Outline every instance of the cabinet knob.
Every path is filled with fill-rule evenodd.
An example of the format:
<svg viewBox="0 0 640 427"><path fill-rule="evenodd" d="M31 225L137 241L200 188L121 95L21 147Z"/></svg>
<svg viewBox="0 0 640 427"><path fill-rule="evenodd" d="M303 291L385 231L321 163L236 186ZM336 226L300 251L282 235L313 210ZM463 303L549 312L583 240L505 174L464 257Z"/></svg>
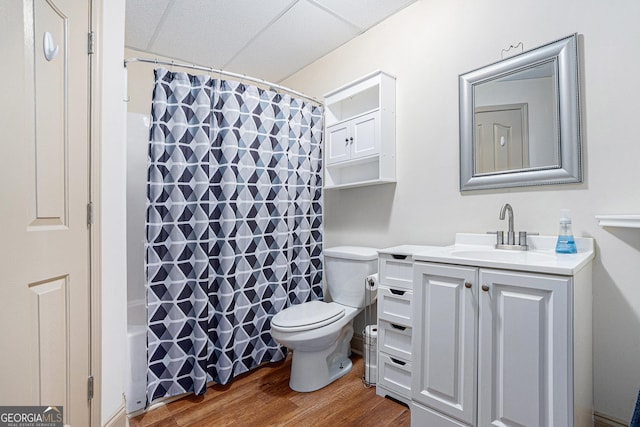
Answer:
<svg viewBox="0 0 640 427"><path fill-rule="evenodd" d="M349 139L352 143L353 141L353 137L350 137Z"/></svg>
<svg viewBox="0 0 640 427"><path fill-rule="evenodd" d="M349 138L345 138L345 142L348 143L349 142Z"/></svg>
<svg viewBox="0 0 640 427"><path fill-rule="evenodd" d="M467 282L464 283L465 287L469 289L473 286L472 285L471 283L467 281Z"/></svg>
<svg viewBox="0 0 640 427"><path fill-rule="evenodd" d="M490 291L489 290L489 286L487 284L483 284L482 286L482 290L486 292Z"/></svg>

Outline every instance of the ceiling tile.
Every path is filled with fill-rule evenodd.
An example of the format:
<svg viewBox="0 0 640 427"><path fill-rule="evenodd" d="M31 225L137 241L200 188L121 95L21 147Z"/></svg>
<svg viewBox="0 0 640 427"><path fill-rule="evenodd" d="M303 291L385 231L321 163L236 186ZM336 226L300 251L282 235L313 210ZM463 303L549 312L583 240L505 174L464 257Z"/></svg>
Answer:
<svg viewBox="0 0 640 427"><path fill-rule="evenodd" d="M365 30L383 20L403 8L414 2L416 0L361 0L355 1L333 0L312 0L339 15L343 17L350 22Z"/></svg>
<svg viewBox="0 0 640 427"><path fill-rule="evenodd" d="M126 0L126 26L125 45L129 47L161 56L174 58L178 61L190 62L274 81L280 81L328 53L415 0L208 0Z"/></svg>
<svg viewBox="0 0 640 427"><path fill-rule="evenodd" d="M357 29L349 25L327 12L306 1L300 1L283 16L251 43L225 67L232 71L236 71L259 78L276 82L280 81L354 37L357 33Z"/></svg>
<svg viewBox="0 0 640 427"><path fill-rule="evenodd" d="M180 59L220 68L254 37L255 33L260 31L292 4L292 0L272 0L266 1L244 0L174 0L174 4L166 18L155 40L149 50Z"/></svg>
<svg viewBox="0 0 640 427"><path fill-rule="evenodd" d="M142 50L146 50L158 24L170 0L126 0L125 41L125 45L131 47Z"/></svg>

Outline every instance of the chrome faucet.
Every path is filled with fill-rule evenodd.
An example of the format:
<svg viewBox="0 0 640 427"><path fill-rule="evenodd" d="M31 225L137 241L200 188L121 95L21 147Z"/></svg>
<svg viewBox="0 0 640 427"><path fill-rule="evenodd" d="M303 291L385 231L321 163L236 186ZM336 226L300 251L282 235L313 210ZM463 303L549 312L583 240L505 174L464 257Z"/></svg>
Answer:
<svg viewBox="0 0 640 427"><path fill-rule="evenodd" d="M500 210L499 219L504 221L506 213L508 213L508 228L506 238L505 240L504 231L490 232L497 235L496 244L496 249L527 250L528 250L527 237L527 231L520 231L518 235L518 242L516 243L514 224L514 218L513 209L510 204L506 203ZM535 235L539 233L528 233L531 235Z"/></svg>
<svg viewBox="0 0 640 427"><path fill-rule="evenodd" d="M502 243L509 245L515 245L515 236L514 225L513 210L510 204L506 203L500 210L499 219L504 221L505 217L505 213L508 211L509 216L508 217L508 222L507 241Z"/></svg>

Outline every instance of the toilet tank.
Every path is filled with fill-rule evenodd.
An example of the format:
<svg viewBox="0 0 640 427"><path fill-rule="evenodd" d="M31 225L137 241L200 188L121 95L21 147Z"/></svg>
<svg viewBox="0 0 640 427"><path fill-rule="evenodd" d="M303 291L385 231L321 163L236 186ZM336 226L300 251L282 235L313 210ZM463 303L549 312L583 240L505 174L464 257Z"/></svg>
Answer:
<svg viewBox="0 0 640 427"><path fill-rule="evenodd" d="M377 272L378 268L378 258L377 249L367 247L351 246L339 246L341 247L328 248L324 249L324 266L328 291L332 301L352 307L361 308L365 306L365 281L366 277Z"/></svg>

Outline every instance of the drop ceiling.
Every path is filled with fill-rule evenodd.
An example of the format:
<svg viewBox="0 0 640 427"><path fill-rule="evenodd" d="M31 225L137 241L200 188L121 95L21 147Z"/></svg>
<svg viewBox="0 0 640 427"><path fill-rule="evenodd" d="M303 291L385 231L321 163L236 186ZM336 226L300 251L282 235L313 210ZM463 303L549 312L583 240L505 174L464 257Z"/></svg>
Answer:
<svg viewBox="0 0 640 427"><path fill-rule="evenodd" d="M178 62L186 62L230 71L274 82L279 82L417 0L126 0L126 26L125 43L128 48L174 59Z"/></svg>

